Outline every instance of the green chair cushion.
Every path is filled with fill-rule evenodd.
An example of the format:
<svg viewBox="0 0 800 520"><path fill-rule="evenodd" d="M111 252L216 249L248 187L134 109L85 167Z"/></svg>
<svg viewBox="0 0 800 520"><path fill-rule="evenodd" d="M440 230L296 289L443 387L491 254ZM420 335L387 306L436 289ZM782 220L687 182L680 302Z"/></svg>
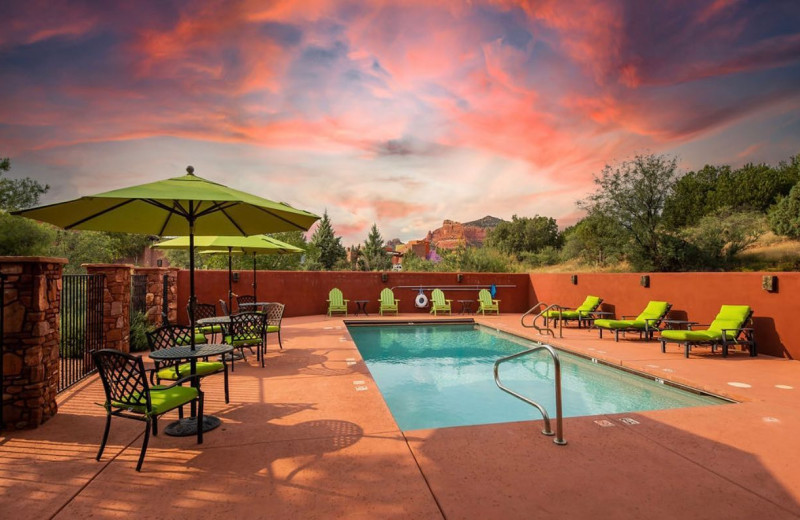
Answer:
<svg viewBox="0 0 800 520"><path fill-rule="evenodd" d="M195 343L206 343L207 339L204 334L199 331L195 333ZM186 338L179 338L176 342L177 345L187 345L191 342Z"/></svg>
<svg viewBox="0 0 800 520"><path fill-rule="evenodd" d="M159 415L173 409L190 402L198 396L198 390L193 387L176 386L166 389L158 385L151 387L150 392L152 415ZM135 412L145 414L146 410L145 404L137 405L130 405L112 401L111 405L118 408L130 409Z"/></svg>
<svg viewBox="0 0 800 520"><path fill-rule="evenodd" d="M198 327L198 331L202 334L211 334L222 333L224 330L222 325L206 325Z"/></svg>
<svg viewBox="0 0 800 520"><path fill-rule="evenodd" d="M743 327L745 321L750 314L750 307L745 305L723 305L714 320L709 326L708 330L719 331L723 329L735 329Z"/></svg>
<svg viewBox="0 0 800 520"><path fill-rule="evenodd" d="M239 346L255 344L259 344L262 342L262 338L259 336L255 336L233 340L230 335L226 335L224 339L224 343L229 344L235 346Z"/></svg>
<svg viewBox="0 0 800 520"><path fill-rule="evenodd" d="M165 380L174 380L191 375L191 363L184 363L178 366L178 374L176 375L175 367L168 367L161 369L157 372L157 378ZM196 364L196 374L201 376L211 374L224 369L224 366L222 362L206 362L198 361Z"/></svg>
<svg viewBox="0 0 800 520"><path fill-rule="evenodd" d="M267 331L268 333L279 332L280 330L280 326L276 325L268 325L267 327Z"/></svg>

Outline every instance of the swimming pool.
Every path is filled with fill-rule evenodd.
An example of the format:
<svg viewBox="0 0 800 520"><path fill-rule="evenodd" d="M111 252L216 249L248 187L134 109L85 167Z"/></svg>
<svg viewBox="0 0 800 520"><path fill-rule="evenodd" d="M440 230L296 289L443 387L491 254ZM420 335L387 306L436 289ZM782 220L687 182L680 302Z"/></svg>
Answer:
<svg viewBox="0 0 800 520"><path fill-rule="evenodd" d="M400 428L409 430L542 419L536 409L501 391L493 382L493 364L498 358L535 346L533 342L473 324L364 326L349 324L348 330ZM693 393L564 352L558 351L561 363L563 415L569 417L720 404L728 402L711 396ZM505 385L543 405L553 418L555 414L554 369L552 361L546 351L506 363L499 372Z"/></svg>

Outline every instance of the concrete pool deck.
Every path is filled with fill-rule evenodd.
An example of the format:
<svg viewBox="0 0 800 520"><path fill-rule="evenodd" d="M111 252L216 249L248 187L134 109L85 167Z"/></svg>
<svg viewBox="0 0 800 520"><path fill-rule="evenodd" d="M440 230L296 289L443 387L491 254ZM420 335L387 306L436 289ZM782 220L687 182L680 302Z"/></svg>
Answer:
<svg viewBox="0 0 800 520"><path fill-rule="evenodd" d="M542 422L532 409L532 420L514 423L400 432L340 318L312 316L284 319L282 352L270 344L266 368L239 362L231 378L231 403L223 403L221 377L205 378L206 410L223 419L222 427L207 434L201 446L192 438L152 437L141 473L134 471L144 430L141 422L113 419L109 444L100 463L94 460L103 429L102 389L96 376L59 395L59 414L37 429L0 435L0 510L5 518L24 519L92 517L193 518L534 518L546 515L553 518L800 518L800 362L736 353L726 359L701 348L687 360L675 344L663 355L657 341L598 339L596 331L564 329L564 337L548 343L738 400L739 404L564 419L564 434L569 445L558 446L541 433ZM475 318L478 323L538 340L546 339L519 325L519 314ZM408 321L429 316L409 313L395 319Z"/></svg>

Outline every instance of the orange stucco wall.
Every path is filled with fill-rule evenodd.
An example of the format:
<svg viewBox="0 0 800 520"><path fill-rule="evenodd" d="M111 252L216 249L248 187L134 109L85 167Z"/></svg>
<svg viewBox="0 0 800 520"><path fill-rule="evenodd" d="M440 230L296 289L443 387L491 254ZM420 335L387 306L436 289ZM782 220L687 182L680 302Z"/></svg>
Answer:
<svg viewBox="0 0 800 520"><path fill-rule="evenodd" d="M754 310L753 323L760 353L800 360L800 306L796 297L800 291L800 273L783 272L778 273L649 273L650 285L648 289L640 285L641 273L612 274L598 273L577 274L577 285L571 284L571 274L531 274L532 301L558 304L573 307L580 304L587 294L595 295L604 299L603 310L614 311L617 316L636 314L651 300L663 300L673 304L670 316L676 319L687 319L707 324L713 319L722 304L747 304ZM777 292L767 292L762 287L762 275L778 276Z"/></svg>
<svg viewBox="0 0 800 520"><path fill-rule="evenodd" d="M577 273L577 285L571 284L571 274L529 274L463 273L460 284L455 273L422 273L388 272L386 283L381 280L381 272L316 272L258 271L258 296L260 301L279 301L286 304L286 316L296 316L322 314L327 310L326 298L330 288L339 287L350 301L351 312L356 309L353 300L367 299L370 314L377 313L377 299L382 288L414 285L437 286L507 285L512 287L498 287L497 297L501 300L501 312L522 313L539 301L573 307L580 304L588 293L604 298L603 310L614 311L617 316L636 314L651 300L666 300L673 304L670 317L710 323L722 304L748 304L754 309L754 325L760 353L800 360L800 308L795 297L800 293L800 273L650 273L650 287L640 286L641 273ZM228 277L227 270L196 272L197 300L205 303L216 302L227 295ZM187 323L186 305L189 293L188 271L180 271L178 280L179 322ZM400 312L424 314L428 311L414 307L415 290L397 288L394 293L400 301ZM251 294L252 271L239 271L239 281L233 284L233 292L240 294ZM445 290L446 298L455 299L477 299L477 290L459 291ZM761 286L763 274L778 276L777 292L766 292ZM454 312L459 311L459 305L454 301Z"/></svg>
<svg viewBox="0 0 800 520"><path fill-rule="evenodd" d="M258 299L262 301L278 301L286 304L285 317L321 314L326 313L328 292L334 287L341 289L345 297L351 301L350 310L355 311L354 299L370 300L367 306L368 312L377 314L379 293L382 289L413 285L466 287L476 285L486 286L493 284L498 285L496 298L501 300L501 312L523 312L530 307L530 278L525 274L462 273L462 281L458 282L457 273L417 273L387 272L387 282L382 281L382 273L341 271L327 272L257 271ZM226 270L196 270L196 292L199 303L210 303L227 298L228 274ZM179 322L187 323L186 305L189 295L189 281L188 270L179 272L178 284ZM414 301L418 291L398 288L393 290L400 301L400 312L426 314L428 310L415 308ZM461 306L454 300L465 299L477 300L477 290L449 290L444 288L446 298L453 300L453 312L458 312ZM252 271L238 271L240 281L233 283L233 292L239 294L252 294ZM426 291L426 296L430 297L430 292Z"/></svg>

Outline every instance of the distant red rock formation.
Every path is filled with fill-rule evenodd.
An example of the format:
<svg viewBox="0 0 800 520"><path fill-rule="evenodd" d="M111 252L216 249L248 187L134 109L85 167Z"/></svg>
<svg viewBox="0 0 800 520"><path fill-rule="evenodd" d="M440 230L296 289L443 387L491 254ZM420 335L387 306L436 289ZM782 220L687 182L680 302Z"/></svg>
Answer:
<svg viewBox="0 0 800 520"><path fill-rule="evenodd" d="M442 227L432 231L429 231L425 239L430 242L433 248L440 249L455 249L461 246L481 247L485 241L487 233L490 228L467 224L463 224L450 220L444 220Z"/></svg>

